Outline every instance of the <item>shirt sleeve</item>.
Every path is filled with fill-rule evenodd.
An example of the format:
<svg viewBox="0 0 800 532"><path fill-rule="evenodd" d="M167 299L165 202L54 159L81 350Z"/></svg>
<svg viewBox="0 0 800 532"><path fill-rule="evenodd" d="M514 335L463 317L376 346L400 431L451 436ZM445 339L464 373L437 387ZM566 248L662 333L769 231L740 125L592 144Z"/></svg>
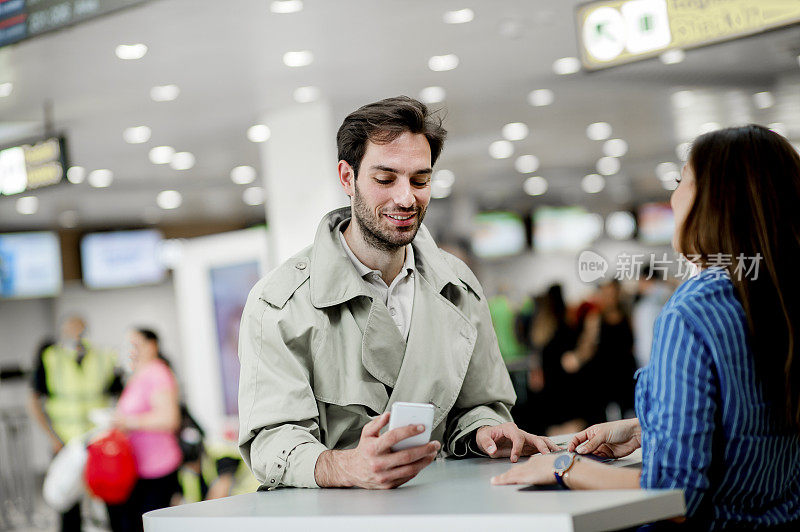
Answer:
<svg viewBox="0 0 800 532"><path fill-rule="evenodd" d="M677 310L668 310L659 317L655 326L652 355L646 376L646 407L641 413L643 465L640 485L644 488L683 488L688 517L696 513L709 487L708 473L712 457L712 441L716 403L717 385L710 354L702 338L682 314Z"/></svg>

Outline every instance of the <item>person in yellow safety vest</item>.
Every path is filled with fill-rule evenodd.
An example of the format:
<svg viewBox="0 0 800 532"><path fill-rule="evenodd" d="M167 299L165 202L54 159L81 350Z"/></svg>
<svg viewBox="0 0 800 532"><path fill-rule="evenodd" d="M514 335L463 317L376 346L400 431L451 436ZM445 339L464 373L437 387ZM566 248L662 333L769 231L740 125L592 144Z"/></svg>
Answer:
<svg viewBox="0 0 800 532"><path fill-rule="evenodd" d="M121 388L119 381L115 374L116 358L114 352L103 352L93 347L84 337L86 325L82 318L73 315L66 318L62 323L59 341L41 348L33 376L30 410L33 417L49 436L54 455L71 439L83 435L94 427L89 418L89 413L92 409L109 407L114 386ZM61 515L61 532L81 529L80 503Z"/></svg>
<svg viewBox="0 0 800 532"><path fill-rule="evenodd" d="M179 479L182 489L184 502L188 503L214 499L246 493L255 492L260 485L249 469L244 463L235 444L229 445L221 444L205 446L201 458L197 461L186 463L179 472Z"/></svg>

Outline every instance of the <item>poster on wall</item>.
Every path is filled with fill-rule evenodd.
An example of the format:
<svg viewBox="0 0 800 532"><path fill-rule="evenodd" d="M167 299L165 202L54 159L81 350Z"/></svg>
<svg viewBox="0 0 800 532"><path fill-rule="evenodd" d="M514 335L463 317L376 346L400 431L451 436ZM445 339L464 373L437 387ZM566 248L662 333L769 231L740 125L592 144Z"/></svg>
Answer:
<svg viewBox="0 0 800 532"><path fill-rule="evenodd" d="M242 313L250 290L260 278L258 261L250 261L242 263L210 268L211 288L221 376L225 416L238 416L238 387L240 366L238 356L238 346L239 330Z"/></svg>

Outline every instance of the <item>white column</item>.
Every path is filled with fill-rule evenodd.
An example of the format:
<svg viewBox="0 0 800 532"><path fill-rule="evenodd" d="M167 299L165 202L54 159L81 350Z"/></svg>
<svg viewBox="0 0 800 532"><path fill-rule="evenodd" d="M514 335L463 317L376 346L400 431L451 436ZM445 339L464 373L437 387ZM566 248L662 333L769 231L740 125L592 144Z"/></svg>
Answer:
<svg viewBox="0 0 800 532"><path fill-rule="evenodd" d="M338 182L337 171L336 130L332 122L332 112L329 103L321 101L313 103L295 105L267 113L261 121L271 129L271 136L261 147L262 169L266 199L265 204L270 244L271 267L275 267L303 248L312 243L318 225L324 214L338 207L350 204Z"/></svg>

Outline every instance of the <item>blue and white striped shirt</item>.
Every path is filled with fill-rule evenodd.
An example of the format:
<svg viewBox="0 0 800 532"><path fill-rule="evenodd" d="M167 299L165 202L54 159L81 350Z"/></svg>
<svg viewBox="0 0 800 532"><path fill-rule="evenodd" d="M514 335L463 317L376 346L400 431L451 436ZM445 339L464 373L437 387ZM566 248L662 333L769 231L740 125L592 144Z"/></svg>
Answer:
<svg viewBox="0 0 800 532"><path fill-rule="evenodd" d="M636 390L636 410L642 429L643 468L640 483L643 488L678 488L684 490L688 516L710 531L730 526L756 528L800 520L800 438L781 427L782 405L770 404L756 375L744 310L735 296L733 284L724 269L710 268L683 283L665 305L655 324L651 361L639 372Z"/></svg>

